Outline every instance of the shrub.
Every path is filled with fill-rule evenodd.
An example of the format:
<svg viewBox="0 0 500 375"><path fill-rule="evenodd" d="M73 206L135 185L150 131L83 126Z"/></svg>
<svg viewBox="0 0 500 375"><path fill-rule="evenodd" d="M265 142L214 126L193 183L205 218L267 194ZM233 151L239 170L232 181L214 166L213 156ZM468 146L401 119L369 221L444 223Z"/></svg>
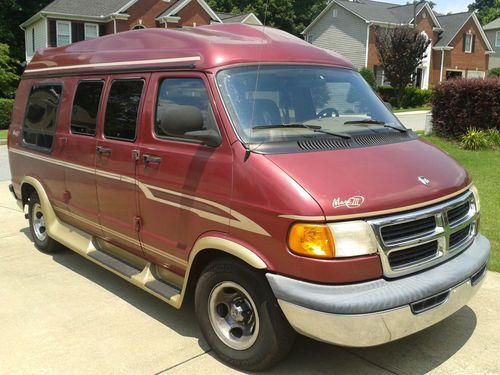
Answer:
<svg viewBox="0 0 500 375"><path fill-rule="evenodd" d="M401 106L404 108L411 108L424 106L430 102L432 97L432 90L428 89L423 89L412 87L407 87L403 96Z"/></svg>
<svg viewBox="0 0 500 375"><path fill-rule="evenodd" d="M500 147L500 131L497 129L488 129L486 136L491 144L498 147L499 145Z"/></svg>
<svg viewBox="0 0 500 375"><path fill-rule="evenodd" d="M384 102L388 102L392 103L390 104L394 106L396 105L395 95L396 97L396 91L393 87L389 86L377 86L377 91Z"/></svg>
<svg viewBox="0 0 500 375"><path fill-rule="evenodd" d="M488 77L500 77L500 67L495 67L497 68L494 68L490 70L488 75L490 76Z"/></svg>
<svg viewBox="0 0 500 375"><path fill-rule="evenodd" d="M468 129L473 128L480 130L486 130L490 128L500 130L500 78L488 78L483 80L477 79L456 79L443 82L434 88L432 99L433 129L439 135L445 137L459 138L463 135L467 133Z"/></svg>
<svg viewBox="0 0 500 375"><path fill-rule="evenodd" d="M358 71L365 80L372 88L372 89L376 90L377 87L376 82L375 76L372 70L371 70L367 68L362 68Z"/></svg>
<svg viewBox="0 0 500 375"><path fill-rule="evenodd" d="M492 145L489 140L486 134L483 130L479 130L474 128L468 130L466 134L461 137L461 147L467 150L481 150L491 148Z"/></svg>
<svg viewBox="0 0 500 375"><path fill-rule="evenodd" d="M0 99L0 130L4 129L8 129L8 128L10 124L12 112L14 101L13 99Z"/></svg>

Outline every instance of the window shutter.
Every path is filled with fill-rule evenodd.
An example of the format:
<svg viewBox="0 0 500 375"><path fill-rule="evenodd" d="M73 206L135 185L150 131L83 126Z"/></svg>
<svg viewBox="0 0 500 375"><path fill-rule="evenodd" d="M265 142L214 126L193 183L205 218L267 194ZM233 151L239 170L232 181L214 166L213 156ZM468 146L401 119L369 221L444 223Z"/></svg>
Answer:
<svg viewBox="0 0 500 375"><path fill-rule="evenodd" d="M465 32L463 35L463 52L465 52L466 48L466 39L467 35Z"/></svg>
<svg viewBox="0 0 500 375"><path fill-rule="evenodd" d="M57 45L57 39L56 32L57 34L56 27L56 21L52 20L50 20L49 23L49 46L52 47L56 47Z"/></svg>
<svg viewBox="0 0 500 375"><path fill-rule="evenodd" d="M474 53L475 47L475 43L476 35L474 34L472 35L471 46L471 52Z"/></svg>
<svg viewBox="0 0 500 375"><path fill-rule="evenodd" d="M99 27L99 36L103 36L106 35L106 25L102 24L100 24Z"/></svg>
<svg viewBox="0 0 500 375"><path fill-rule="evenodd" d="M78 23L77 26L77 39L78 41L82 41L85 40L85 28L84 23Z"/></svg>
<svg viewBox="0 0 500 375"><path fill-rule="evenodd" d="M78 41L78 25L76 22L72 22L71 25L71 42L74 43Z"/></svg>

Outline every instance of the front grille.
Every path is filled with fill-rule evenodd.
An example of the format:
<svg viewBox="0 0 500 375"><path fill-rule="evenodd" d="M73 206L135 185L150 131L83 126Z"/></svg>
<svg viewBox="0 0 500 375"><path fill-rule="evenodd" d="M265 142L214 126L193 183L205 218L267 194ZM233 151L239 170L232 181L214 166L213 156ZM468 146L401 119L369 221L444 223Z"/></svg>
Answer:
<svg viewBox="0 0 500 375"><path fill-rule="evenodd" d="M463 241L468 238L471 230L471 225L466 226L466 227L451 234L449 240L449 244L450 250L452 250Z"/></svg>
<svg viewBox="0 0 500 375"><path fill-rule="evenodd" d="M385 243L390 243L395 241L399 241L411 238L418 236L424 235L435 230L436 225L436 221L434 216L429 217L409 222L383 227L381 229L381 234L383 239Z"/></svg>
<svg viewBox="0 0 500 375"><path fill-rule="evenodd" d="M434 258L438 253L438 241L434 241L428 243L402 250L393 252L388 255L389 262L392 269L396 269L404 267L420 262Z"/></svg>
<svg viewBox="0 0 500 375"><path fill-rule="evenodd" d="M379 252L384 272L387 277L397 277L421 270L441 262L467 248L473 241L476 233L475 224L478 214L473 194L469 191L462 195L439 204L397 215L368 220L374 231L379 243Z"/></svg>

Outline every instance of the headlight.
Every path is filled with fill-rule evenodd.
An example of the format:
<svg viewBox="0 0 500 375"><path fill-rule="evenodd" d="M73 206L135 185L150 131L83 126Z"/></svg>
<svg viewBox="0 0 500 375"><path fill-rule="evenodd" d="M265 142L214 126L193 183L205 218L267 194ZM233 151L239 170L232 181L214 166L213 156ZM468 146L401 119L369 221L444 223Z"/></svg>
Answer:
<svg viewBox="0 0 500 375"><path fill-rule="evenodd" d="M377 242L369 224L363 221L353 221L349 222L345 222L326 224L307 224L301 223L293 225L289 233L288 244L289 248L293 253L304 256L323 259L330 259L344 257L348 257L372 254L377 251Z"/></svg>
<svg viewBox="0 0 500 375"><path fill-rule="evenodd" d="M472 185L470 188L470 189L473 194L475 202L476 207L476 211L479 212L480 210L480 199L478 189L474 186L476 185Z"/></svg>

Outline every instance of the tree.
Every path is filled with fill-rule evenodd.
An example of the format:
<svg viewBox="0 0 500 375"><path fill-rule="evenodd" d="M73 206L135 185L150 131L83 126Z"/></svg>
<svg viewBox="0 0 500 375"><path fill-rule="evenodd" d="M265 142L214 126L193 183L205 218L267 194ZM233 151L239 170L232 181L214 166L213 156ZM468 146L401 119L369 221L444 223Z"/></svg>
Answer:
<svg viewBox="0 0 500 375"><path fill-rule="evenodd" d="M385 76L396 90L396 103L399 108L406 86L412 82L417 68L421 64L422 59L426 57L425 53L427 48L431 41L412 27L406 26L386 29L377 28L376 43L377 52L383 68Z"/></svg>
<svg viewBox="0 0 500 375"><path fill-rule="evenodd" d="M478 17L482 24L484 25L494 20L500 16L500 0L475 0L473 4L468 5L469 11L478 11Z"/></svg>
<svg viewBox="0 0 500 375"><path fill-rule="evenodd" d="M16 67L19 62L10 57L10 53L9 46L0 42L0 98L13 98L19 78Z"/></svg>

